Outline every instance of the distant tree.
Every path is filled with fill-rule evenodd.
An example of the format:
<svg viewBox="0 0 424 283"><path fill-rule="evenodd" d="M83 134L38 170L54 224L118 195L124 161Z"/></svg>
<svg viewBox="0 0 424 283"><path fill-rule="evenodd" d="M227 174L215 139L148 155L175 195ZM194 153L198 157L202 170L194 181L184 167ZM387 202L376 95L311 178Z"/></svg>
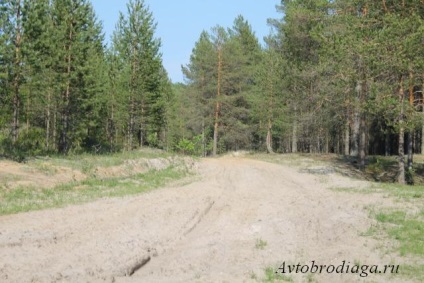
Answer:
<svg viewBox="0 0 424 283"><path fill-rule="evenodd" d="M87 124L89 119L94 117L90 115L95 111L95 101L100 93L99 87L102 81L98 74L98 62L102 60L103 52L101 27L98 23L90 3L85 0L53 0L52 5L52 15L54 30L54 40L57 44L55 52L56 59L53 65L56 75L57 87L56 91L60 94L57 104L60 121L56 127L59 134L58 143L58 151L65 154L72 148L76 150L83 148L87 139L91 134Z"/></svg>
<svg viewBox="0 0 424 283"><path fill-rule="evenodd" d="M287 111L285 105L284 92L282 89L283 74L285 73L285 68L282 57L280 56L272 46L272 39L268 39L268 47L264 52L261 58L261 62L258 66L256 76L257 83L256 92L251 101L253 114L253 119L265 127L256 127L256 131L261 133L262 136L265 137L266 149L269 153L273 153L273 134L277 128L281 137L283 128L287 121L284 121L285 115Z"/></svg>
<svg viewBox="0 0 424 283"><path fill-rule="evenodd" d="M261 47L250 25L243 17L239 16L235 19L233 27L227 30L220 26L213 27L211 32L202 32L191 56L190 63L182 68L189 86L189 92L197 93L197 99L204 108L202 133L211 133L211 155L227 150L247 149L252 147L252 141L254 125L252 123L250 98L253 94L256 83L256 71L261 58Z"/></svg>
<svg viewBox="0 0 424 283"><path fill-rule="evenodd" d="M126 113L122 113L126 120L126 148L131 149L136 146L135 139L138 140L137 146L141 146L146 143L152 145L157 145L162 125L161 121L164 117L165 113L165 97L163 91L165 85L169 83L166 72L165 73L162 64L161 55L159 51L160 45L160 40L154 37L156 26L152 14L142 0L130 0L127 6L127 17L122 12L121 14L113 36L112 47L113 53L116 58L113 62L118 64L116 67L119 74L112 83L120 90L121 94L120 102L127 101Z"/></svg>
<svg viewBox="0 0 424 283"><path fill-rule="evenodd" d="M23 4L24 4L22 0L4 0L0 2L1 20L0 36L1 40L0 54L1 66L1 80L3 92L3 101L10 105L11 113L10 122L11 120L11 135L12 143L15 145L19 137L20 113L21 107L23 76L23 57L22 53L23 33L23 21L22 16Z"/></svg>
<svg viewBox="0 0 424 283"><path fill-rule="evenodd" d="M27 133L33 131L32 126L35 132L40 131L44 133L44 140L37 140L40 146L44 145L44 150L49 151L56 148L55 141L52 140L53 119L55 110L54 105L55 97L58 97L56 91L54 63L56 59L56 52L59 47L55 41L55 31L53 25L51 9L49 0L26 0L24 3L23 18L23 28L25 32L25 41L23 47L23 56L25 63L26 70L25 72L24 97L26 128Z"/></svg>

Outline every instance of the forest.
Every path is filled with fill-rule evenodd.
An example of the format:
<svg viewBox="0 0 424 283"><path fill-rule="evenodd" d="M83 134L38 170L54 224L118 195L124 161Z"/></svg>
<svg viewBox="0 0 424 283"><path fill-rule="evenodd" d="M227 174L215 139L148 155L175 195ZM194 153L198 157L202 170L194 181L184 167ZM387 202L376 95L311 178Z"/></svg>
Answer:
<svg viewBox="0 0 424 283"><path fill-rule="evenodd" d="M106 45L102 26L89 0L0 0L0 156L20 160L27 157L53 154L104 153L133 150L146 146L198 156L214 156L236 150L259 151L271 153L333 153L356 158L358 169L365 170L368 155L398 156L397 182L405 183L407 174L413 170L413 155L424 153L423 93L424 85L424 0L284 0L276 7L282 17L268 20L272 31L261 44L249 22L241 15L236 18L232 27L215 26L201 33L193 49L189 63L182 67L185 83L171 83L163 64L160 51L161 40L155 36L156 24L154 16L143 0L129 0L126 13L121 13L110 43Z"/></svg>

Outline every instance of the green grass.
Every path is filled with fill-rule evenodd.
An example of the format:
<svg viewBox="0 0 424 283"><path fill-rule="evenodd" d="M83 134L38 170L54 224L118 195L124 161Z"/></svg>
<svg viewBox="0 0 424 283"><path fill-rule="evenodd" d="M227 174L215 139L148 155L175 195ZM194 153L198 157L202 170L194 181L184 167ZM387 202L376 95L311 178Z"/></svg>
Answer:
<svg viewBox="0 0 424 283"><path fill-rule="evenodd" d="M275 269L272 267L267 267L264 272L265 272L265 278L261 281L265 283L280 282L294 282L292 278L291 277L276 273Z"/></svg>
<svg viewBox="0 0 424 283"><path fill-rule="evenodd" d="M369 187L363 188L347 188L339 187L331 188L331 190L338 192L344 192L365 194L369 194L382 193L395 198L402 201L414 202L418 201L419 202L424 201L424 185L413 185L415 186L408 185L404 185L388 183L375 183Z"/></svg>
<svg viewBox="0 0 424 283"><path fill-rule="evenodd" d="M368 156L366 162L366 167L365 171L358 170L358 165L355 157L332 154L311 154L307 153L285 154L274 154L252 153L245 156L247 157L272 163L297 167L304 170L310 168L326 166L332 169L339 174L357 179L373 181L385 183L397 183L398 162L396 156ZM407 172L406 177L408 183L419 185L424 185L424 155L415 155L413 169L411 172Z"/></svg>
<svg viewBox="0 0 424 283"><path fill-rule="evenodd" d="M179 179L187 175L185 171L170 167L166 169L158 171L152 170L146 173L124 178L113 178L100 180L92 178L79 182L75 182L59 185L51 189L35 188L18 188L11 190L0 190L0 215L10 214L48 208L61 207L66 205L83 203L106 197L119 197L141 193L160 187L173 180Z"/></svg>
<svg viewBox="0 0 424 283"><path fill-rule="evenodd" d="M361 234L361 236L373 237L381 243L380 247L384 253L395 253L403 258L400 267L398 276L418 282L424 282L424 243L424 185L402 185L394 183L374 183L369 188L333 188L332 191L366 194L381 194L386 198L395 200L395 204L383 207L379 206L366 207L370 212L370 216L378 222L370 227L367 231ZM367 169L369 174L374 174L381 177L382 171L394 166L394 162L389 158L375 158L374 163Z"/></svg>
<svg viewBox="0 0 424 283"><path fill-rule="evenodd" d="M4 174L0 174L0 189L1 191L2 187L7 187L7 183L10 182L14 182L22 180L23 179L19 176L14 175L10 175L6 173L2 173Z"/></svg>
<svg viewBox="0 0 424 283"><path fill-rule="evenodd" d="M383 243L390 239L394 245L390 244L381 245L385 252L391 253L394 252L402 256L405 263L400 265L399 274L396 276L415 280L418 282L424 282L424 265L422 265L424 258L424 210L423 206L424 200L424 186L413 186L393 184L376 184L370 190L376 193L382 193L397 200L395 207L375 207L369 208L371 211L370 216L377 220L377 224L371 226L367 232L362 235L367 236L372 236L379 240Z"/></svg>
<svg viewBox="0 0 424 283"><path fill-rule="evenodd" d="M30 160L29 164L40 170L49 172L50 169L58 166L63 167L68 167L82 172L86 174L91 174L96 167L108 167L121 165L128 160L133 160L143 158L164 158L172 156L172 155L163 151L145 148L137 151L128 151L116 153L97 155L91 154L87 154L63 156L51 156L53 157Z"/></svg>
<svg viewBox="0 0 424 283"><path fill-rule="evenodd" d="M403 277L409 278L413 278L419 282L424 282L424 264L419 264L415 265L401 265L399 269L399 275Z"/></svg>
<svg viewBox="0 0 424 283"><path fill-rule="evenodd" d="M304 168L327 165L326 163L316 159L316 155L298 153L300 154L270 154L257 153L251 154L246 156L246 157L267 162L284 165L294 166L298 166Z"/></svg>
<svg viewBox="0 0 424 283"><path fill-rule="evenodd" d="M306 277L306 281L307 283L311 283L316 282L314 278L314 274L310 273L308 273L308 275Z"/></svg>
<svg viewBox="0 0 424 283"><path fill-rule="evenodd" d="M398 250L402 256L409 255L416 255L424 258L424 218L420 214L414 215L408 215L403 211L395 211L391 212L380 212L375 215L375 219L379 222L386 225L382 225L382 229L386 232L388 236L398 241L399 245Z"/></svg>
<svg viewBox="0 0 424 283"><path fill-rule="evenodd" d="M408 185L392 184L379 184L375 187L380 188L383 192L387 192L391 195L404 200L420 200L424 201L424 185L416 185L412 186Z"/></svg>
<svg viewBox="0 0 424 283"><path fill-rule="evenodd" d="M31 162L29 166L23 167L28 171L34 171L34 169L46 175L51 176L57 173L58 172L58 168L47 162L46 162L34 161L36 162Z"/></svg>
<svg viewBox="0 0 424 283"><path fill-rule="evenodd" d="M264 250L268 243L266 243L268 242L261 239L257 239L256 242L255 246L256 248L257 249Z"/></svg>

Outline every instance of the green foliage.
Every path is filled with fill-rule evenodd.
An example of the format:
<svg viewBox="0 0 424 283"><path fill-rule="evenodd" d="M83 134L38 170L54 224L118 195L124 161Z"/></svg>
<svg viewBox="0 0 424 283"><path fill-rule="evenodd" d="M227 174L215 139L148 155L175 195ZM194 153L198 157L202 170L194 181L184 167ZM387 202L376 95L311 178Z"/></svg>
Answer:
<svg viewBox="0 0 424 283"><path fill-rule="evenodd" d="M183 154L194 155L201 156L202 154L202 135L198 135L189 140L189 139L184 138L179 141L176 146L177 151Z"/></svg>
<svg viewBox="0 0 424 283"><path fill-rule="evenodd" d="M177 150L184 154L193 154L195 150L195 144L191 141L187 139L183 138L184 139L180 140L176 146Z"/></svg>
<svg viewBox="0 0 424 283"><path fill-rule="evenodd" d="M404 131L414 137L422 130L422 95L424 66L422 40L424 33L424 12L421 0L372 2L340 0L335 1L315 0L282 1L278 8L283 17L269 20L274 32L265 39L266 45L262 47L249 23L240 14L230 28L218 26L201 33L191 55L189 64L183 67L186 83L172 85L163 66L160 50L161 40L155 36L157 26L152 13L143 0L128 0L127 11L121 12L109 49L104 47L102 25L97 19L89 0L9 0L0 2L0 131L2 135L3 153L22 159L26 156L48 152L74 154L84 152L101 153L135 149L146 145L198 155L210 154L217 146L220 153L239 149L285 152L331 152L358 155L359 132L369 133L362 145L364 154L378 154L400 152L403 148L398 137ZM409 184L420 178L420 167L406 173ZM379 176L384 173L384 167L374 163L369 169ZM418 138L414 150L415 154L422 142ZM201 145L195 138L202 135Z"/></svg>
<svg viewBox="0 0 424 283"><path fill-rule="evenodd" d="M414 185L415 183L414 179L415 175L415 171L412 167L412 169L407 169L405 173L405 179L406 183L410 185Z"/></svg>
<svg viewBox="0 0 424 283"><path fill-rule="evenodd" d="M1 1L0 6L0 43L0 131L10 131L10 137L5 137L3 150L12 156L17 156L21 159L28 155L50 152L71 153L92 152L96 153L120 150L124 147L131 149L144 144L157 147L163 145L165 122L165 98L172 90L159 53L160 41L154 37L156 25L150 12L142 0L128 2L128 17L121 14L110 50L106 53L103 43L104 39L101 23L97 19L92 6L88 0L22 0L20 1ZM42 138L39 133L34 141L29 141L39 132L44 131Z"/></svg>
<svg viewBox="0 0 424 283"><path fill-rule="evenodd" d="M401 255L413 254L414 255L424 256L424 241L422 236L424 231L424 220L418 216L411 216L407 215L404 211L395 211L393 212L385 213L383 212L376 214L375 218L382 223L388 223L393 224L393 226L385 225L384 229L390 237L394 239L399 242L399 251Z"/></svg>
<svg viewBox="0 0 424 283"><path fill-rule="evenodd" d="M43 142L44 144L45 133L44 129L38 128L31 128L26 131L22 132L15 146L15 148L16 148L22 152L25 152L26 157L27 156L35 156L40 155L45 152L44 149Z"/></svg>
<svg viewBox="0 0 424 283"><path fill-rule="evenodd" d="M256 249L263 250L264 250L268 243L266 243L268 242L262 239L257 239L255 245Z"/></svg>
<svg viewBox="0 0 424 283"><path fill-rule="evenodd" d="M291 277L281 274L277 274L274 268L270 267L267 267L264 272L265 272L265 278L261 281L265 283L282 282L293 282L293 280Z"/></svg>
<svg viewBox="0 0 424 283"><path fill-rule="evenodd" d="M45 149L43 145L45 136L44 130L39 128L31 128L27 130L22 132L17 140L14 144L10 137L6 136L0 136L0 154L6 157L19 162L23 162L29 157L45 154Z"/></svg>
<svg viewBox="0 0 424 283"><path fill-rule="evenodd" d="M120 197L142 193L160 187L173 180L179 179L186 176L187 172L170 167L160 171L150 171L144 174L140 174L125 178L114 178L101 180L92 178L79 182L72 182L65 184L59 185L53 188L41 188L25 187L8 190L0 189L0 215L38 210L47 208L62 207L71 204L78 204L87 202L106 197Z"/></svg>
<svg viewBox="0 0 424 283"><path fill-rule="evenodd" d="M158 146L161 133L164 129L166 98L171 92L167 75L162 65L161 55L159 49L161 44L160 39L155 38L156 23L151 13L143 0L130 0L127 5L127 14L121 13L112 40L112 45L109 52L109 62L110 96L114 99L109 102L109 121L115 130L118 126L124 128L126 133L124 138L126 148L131 149L147 144L151 146ZM109 134L112 141L117 132Z"/></svg>
<svg viewBox="0 0 424 283"><path fill-rule="evenodd" d="M218 137L217 148L220 144L220 152L231 150L247 149L252 148L252 138L254 127L252 123L250 112L252 108L248 97L253 93L253 89L256 82L255 73L260 59L261 51L260 45L249 24L243 17L239 16L235 19L233 28L227 30L220 26L213 27L210 32L203 31L194 48L188 65L182 68L188 82L188 92L193 94L192 99L197 102L192 104L197 109L201 109L202 113L193 112L202 123L202 127L193 127L191 135L205 134L205 129L214 129L205 135L205 144L209 144L213 137L215 124L219 125L216 133Z"/></svg>
<svg viewBox="0 0 424 283"><path fill-rule="evenodd" d="M420 264L414 265L408 265L404 264L400 266L400 268L399 272L402 277L408 278L412 278L420 282L424 281L424 266L423 264L419 265Z"/></svg>

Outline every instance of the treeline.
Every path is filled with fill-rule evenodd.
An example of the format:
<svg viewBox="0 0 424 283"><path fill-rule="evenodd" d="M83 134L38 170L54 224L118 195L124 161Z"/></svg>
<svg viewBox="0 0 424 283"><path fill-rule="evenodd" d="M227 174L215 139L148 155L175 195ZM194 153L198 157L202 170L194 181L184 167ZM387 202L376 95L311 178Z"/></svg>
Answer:
<svg viewBox="0 0 424 283"><path fill-rule="evenodd" d="M188 65L182 67L187 84L171 84L162 65L159 40L155 36L155 21L143 0L130 0L125 14L121 13L109 47L105 47L102 28L88 0L2 0L1 4L0 31L0 154L7 155L131 150L147 145L189 154L214 155L233 150L249 150L275 152L337 153L357 157L358 167L364 169L367 154L398 155L399 163L398 182L405 183L405 170L412 170L413 154L424 152L423 131L424 45L424 4L422 0L399 1L383 0L310 0L282 1L277 7L282 18L268 20L273 32L265 39L265 47L261 45L250 25L242 16L237 17L230 28L218 26L202 33L195 45Z"/></svg>
<svg viewBox="0 0 424 283"><path fill-rule="evenodd" d="M335 1L321 0L286 0L277 7L283 18L268 20L274 31L266 40L266 46L262 49L249 24L241 17L236 19L232 28L215 27L209 32L202 33L194 48L189 64L183 69L188 84L176 93L175 114L172 122L175 140L185 141L179 147L190 145L190 150L208 154L212 154L241 149L284 152L333 153L357 156L359 168L364 169L366 156L370 154L399 155L399 183L405 183L405 168L412 170L412 153L422 152L423 142L424 28L424 4L422 0L400 1L340 0Z"/></svg>
<svg viewBox="0 0 424 283"><path fill-rule="evenodd" d="M165 129L164 125L166 101L171 92L171 86L163 66L159 50L161 42L154 36L156 25L152 15L142 0L132 0L128 2L126 14L121 13L109 48L105 47L102 26L96 17L90 2L86 0L2 0L0 6L0 154L21 159L28 155L52 153L75 153L87 151L114 151L124 149L128 150L145 145L160 146Z"/></svg>

